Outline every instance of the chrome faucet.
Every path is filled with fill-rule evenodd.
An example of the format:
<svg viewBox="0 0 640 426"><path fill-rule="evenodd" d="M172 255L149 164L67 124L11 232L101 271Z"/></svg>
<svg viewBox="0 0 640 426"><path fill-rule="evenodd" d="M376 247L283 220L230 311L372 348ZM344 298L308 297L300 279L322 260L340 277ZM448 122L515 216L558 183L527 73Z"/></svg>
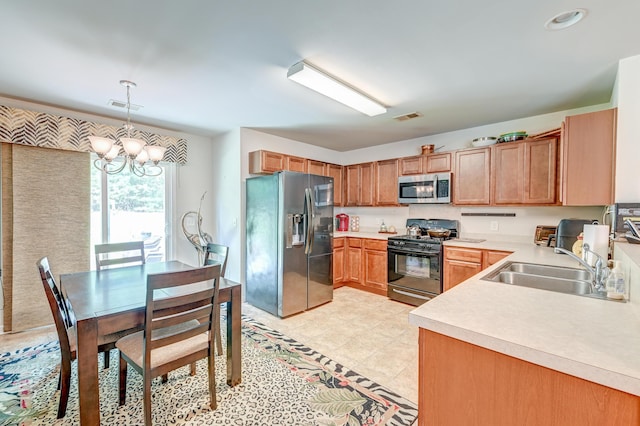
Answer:
<svg viewBox="0 0 640 426"><path fill-rule="evenodd" d="M555 253L563 253L568 255L572 258L577 261L591 274L592 286L596 291L605 291L605 283L610 271L608 267L606 267L606 260L602 257L590 249L589 244L583 244L582 248L583 252L593 254L597 259L594 267L577 255L570 251L560 247L556 247L554 250Z"/></svg>

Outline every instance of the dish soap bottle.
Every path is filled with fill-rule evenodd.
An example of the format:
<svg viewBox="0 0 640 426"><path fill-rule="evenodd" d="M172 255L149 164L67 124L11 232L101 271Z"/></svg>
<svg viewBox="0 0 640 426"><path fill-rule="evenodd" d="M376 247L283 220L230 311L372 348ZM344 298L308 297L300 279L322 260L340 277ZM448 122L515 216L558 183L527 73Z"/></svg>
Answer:
<svg viewBox="0 0 640 426"><path fill-rule="evenodd" d="M620 261L613 261L613 267L607 280L606 285L607 297L613 299L622 299L625 297L626 289L624 272L620 266Z"/></svg>
<svg viewBox="0 0 640 426"><path fill-rule="evenodd" d="M384 222L384 220L382 220L382 222L380 226L380 230L379 232L383 233L387 232L387 228Z"/></svg>

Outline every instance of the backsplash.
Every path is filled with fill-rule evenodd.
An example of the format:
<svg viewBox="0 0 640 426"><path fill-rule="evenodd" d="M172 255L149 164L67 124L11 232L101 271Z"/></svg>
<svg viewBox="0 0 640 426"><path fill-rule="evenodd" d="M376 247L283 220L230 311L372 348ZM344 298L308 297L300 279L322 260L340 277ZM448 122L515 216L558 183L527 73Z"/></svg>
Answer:
<svg viewBox="0 0 640 426"><path fill-rule="evenodd" d="M411 205L407 207L335 207L335 214L342 213L360 216L360 226L362 230L378 230L382 219L387 227L394 226L400 234L405 234L404 229L407 218L447 219L460 221L460 236L480 236L494 240L509 239L516 237L525 237L532 241L537 225L545 225L556 226L560 220L566 218L595 219L601 222L605 206L583 207L463 207L448 205ZM515 213L515 217L477 216L463 216L462 213Z"/></svg>

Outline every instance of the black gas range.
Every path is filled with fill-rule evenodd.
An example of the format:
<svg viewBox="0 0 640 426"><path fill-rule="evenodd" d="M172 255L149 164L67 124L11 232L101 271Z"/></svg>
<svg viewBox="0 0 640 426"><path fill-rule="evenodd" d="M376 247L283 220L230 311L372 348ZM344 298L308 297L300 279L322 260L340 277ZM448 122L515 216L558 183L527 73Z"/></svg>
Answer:
<svg viewBox="0 0 640 426"><path fill-rule="evenodd" d="M405 235L389 237L387 246L388 256L388 297L392 299L417 306L442 293L442 268L443 264L442 247L442 241L458 237L458 220L432 219L407 219L407 228L414 227L415 235ZM448 237L437 238L428 236L428 229L445 228L451 232Z"/></svg>

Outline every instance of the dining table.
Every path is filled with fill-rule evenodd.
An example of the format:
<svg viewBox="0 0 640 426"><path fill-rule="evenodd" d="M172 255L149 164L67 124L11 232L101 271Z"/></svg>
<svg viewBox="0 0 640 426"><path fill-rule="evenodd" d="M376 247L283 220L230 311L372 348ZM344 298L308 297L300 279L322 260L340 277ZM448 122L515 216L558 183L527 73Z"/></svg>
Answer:
<svg viewBox="0 0 640 426"><path fill-rule="evenodd" d="M178 261L148 263L141 265L66 274L60 275L60 285L62 292L68 300L76 322L77 348L77 369L80 421L83 426L100 424L100 404L98 370L98 337L100 336L142 327L145 320L145 305L147 286L147 275L152 274L194 269L195 267ZM226 305L226 381L229 386L235 386L241 382L241 284L225 278L220 278L219 293L219 302Z"/></svg>

